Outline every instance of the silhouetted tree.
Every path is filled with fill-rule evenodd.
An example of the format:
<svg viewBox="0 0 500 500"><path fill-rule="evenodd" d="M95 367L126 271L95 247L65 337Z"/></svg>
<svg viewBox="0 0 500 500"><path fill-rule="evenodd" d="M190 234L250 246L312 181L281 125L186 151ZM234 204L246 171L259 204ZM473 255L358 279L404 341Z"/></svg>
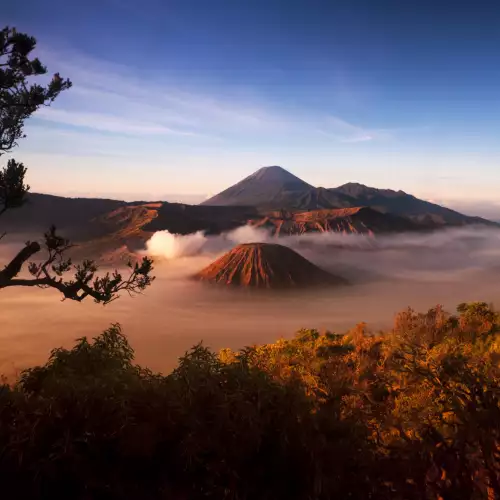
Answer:
<svg viewBox="0 0 500 500"><path fill-rule="evenodd" d="M152 261L145 257L141 263L129 264L131 271L129 276L125 278L117 272L99 277L95 275L98 269L93 261L87 260L75 267L65 255L71 245L68 241L57 234L54 226L44 235L43 243L29 241L0 273L0 288L15 286L34 286L57 289L68 299L80 301L90 296L97 302L106 304L118 296L119 292L124 290L130 293L142 291L152 282ZM30 59L30 55L36 45L36 39L6 26L0 33L0 156L16 147L18 140L25 137L23 131L24 121L41 107L50 105L61 92L71 87L71 82L56 73L47 86L31 83L33 77L44 75L47 71L38 58ZM30 188L25 182L26 169L22 163L10 159L5 167L0 170L0 215L11 209L18 208L26 202L26 196ZM30 263L28 268L32 278L17 278L26 262L43 249L46 251L46 257L38 263ZM6 233L0 233L0 239L4 237ZM72 272L72 277L68 278L68 272Z"/></svg>

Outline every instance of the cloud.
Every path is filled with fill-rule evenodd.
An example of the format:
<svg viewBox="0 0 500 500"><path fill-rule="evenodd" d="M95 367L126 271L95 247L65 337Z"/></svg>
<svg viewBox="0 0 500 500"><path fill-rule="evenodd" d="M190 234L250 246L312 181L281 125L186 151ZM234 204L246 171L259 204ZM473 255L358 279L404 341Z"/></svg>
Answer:
<svg viewBox="0 0 500 500"><path fill-rule="evenodd" d="M205 245L207 240L202 230L195 233L183 236L172 234L168 231L157 231L147 243L147 252L151 255L158 257L162 257L166 259L175 259L183 257L190 257L199 254Z"/></svg>
<svg viewBox="0 0 500 500"><path fill-rule="evenodd" d="M371 141L374 139L374 135L359 135L361 136L356 136L344 138L341 139L341 142L348 143L364 142Z"/></svg>
<svg viewBox="0 0 500 500"><path fill-rule="evenodd" d="M350 249L354 252L361 252L360 255L387 253L387 265L391 263L391 255L396 261L396 254L401 251L426 254L431 257L433 252L443 253L452 251L465 261L475 263L470 254L487 258L490 264L500 268L496 261L500 253L498 246L500 242L500 230L488 228L479 225L448 229L429 233L400 233L393 235L379 235L375 237L362 234L345 234L333 232L319 233L308 233L300 235L284 236L279 238L279 244L287 246L305 254L330 255L333 249L342 250ZM217 235L207 235L202 231L185 235L173 234L166 230L155 232L146 244L146 253L154 257L170 260L201 255L212 256L229 250L238 244L255 243L276 243L276 238L267 230L248 225ZM451 261L447 265L455 265Z"/></svg>
<svg viewBox="0 0 500 500"><path fill-rule="evenodd" d="M269 140L270 134L276 140L294 137L326 135L340 142L351 143L377 140L384 137L382 130L370 130L354 125L338 117L307 109L302 109L294 112L239 88L226 88L209 92L187 87L183 82L175 81L168 74L139 72L127 66L100 60L69 51L56 53L42 48L40 56L48 66L70 77L74 84L73 88L61 96L52 108L43 110L35 116L42 120L67 126L82 127L112 134L149 136L176 135L188 138L205 137L213 141L228 140Z"/></svg>
<svg viewBox="0 0 500 500"><path fill-rule="evenodd" d="M335 116L328 116L323 120L323 124L320 130L319 130L322 134L337 140L343 143L351 143L366 142L378 140L388 140L392 138L392 135L390 131L386 129L368 129L354 124Z"/></svg>
<svg viewBox="0 0 500 500"><path fill-rule="evenodd" d="M377 238L382 248L340 246L343 241L357 241L361 238L339 235L337 247L318 245L297 248L308 260L332 273L348 279L353 285L348 287L272 294L251 294L204 286L188 278L214 261L215 255L202 255L168 260L164 263L155 259L155 281L144 296L139 296L131 303L123 298L104 308L97 308L91 302L59 304L57 292L14 287L8 294L0 294L3 328L10 333L1 337L3 355L0 361L2 373L44 362L50 349L58 345L70 345L74 338L102 330L105 326L118 321L123 324L142 364L154 370L171 370L185 351L201 340L215 350L228 346L238 348L256 343L273 342L281 335L290 336L300 328L314 328L342 333L360 321L366 321L373 330L390 328L393 314L410 306L422 312L440 303L451 312L458 303L466 301L492 301L498 309L500 305L498 287L500 276L500 232L451 230L445 239L436 232L437 242L428 234L412 235L413 241L405 245L406 235ZM2 244L0 251L8 257L13 250ZM33 331L34 320L37 328L36 337ZM81 320L75 323L76 314Z"/></svg>
<svg viewBox="0 0 500 500"><path fill-rule="evenodd" d="M223 95L212 95L197 91L188 90L183 83L174 82L164 75L140 73L126 66L107 62L68 52L56 53L44 50L41 55L50 67L70 77L74 85L71 91L62 96L55 105L59 108L63 104L65 112L82 114L90 110L101 115L97 118L113 123L112 128L122 132L115 124L117 119L144 122L143 130L151 129L154 134L157 129L162 130L166 128L176 130L181 125L181 132L203 133L209 131L212 136L215 129L224 132L234 131L236 127L258 130L264 125L275 126L280 118L266 111L264 106L244 101L228 92ZM86 124L98 126L96 121L85 120ZM54 121L58 116L52 115Z"/></svg>
<svg viewBox="0 0 500 500"><path fill-rule="evenodd" d="M71 111L62 109L46 108L42 108L37 114L37 118L48 121L93 129L101 131L123 134L140 135L172 135L193 136L198 134L193 132L175 129L152 122L131 121L125 117L114 116L105 114L81 112L82 111Z"/></svg>
<svg viewBox="0 0 500 500"><path fill-rule="evenodd" d="M172 260L187 257L192 257L204 253L209 255L228 250L236 245L240 244L260 242L265 242L271 240L272 236L265 230L248 225L240 227L217 236L208 236L202 231L185 235L174 234L166 230L155 232L151 238L146 242L146 253L157 258L162 258L168 260Z"/></svg>

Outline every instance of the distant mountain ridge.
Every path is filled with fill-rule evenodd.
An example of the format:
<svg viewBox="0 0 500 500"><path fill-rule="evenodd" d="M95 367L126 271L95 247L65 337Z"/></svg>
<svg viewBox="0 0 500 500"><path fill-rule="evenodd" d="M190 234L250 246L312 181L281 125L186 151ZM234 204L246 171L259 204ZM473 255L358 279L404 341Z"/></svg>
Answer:
<svg viewBox="0 0 500 500"><path fill-rule="evenodd" d="M262 168L236 184L202 203L203 206L252 206L261 211L279 210L304 211L364 207L369 207L380 212L408 219L424 227L455 226L474 224L498 225L483 218L468 216L447 208L415 197L402 191L369 187L358 183L350 183L334 188L313 187L281 167L273 166Z"/></svg>
<svg viewBox="0 0 500 500"><path fill-rule="evenodd" d="M397 191L386 189L379 189L370 187L357 183L349 183L329 190L330 192L350 198L350 202L356 204L364 206L369 206L384 213L390 213L395 215L408 217L417 222L433 221L436 223L460 224L466 221L472 223L486 220L478 217L473 217L464 215L456 211L418 198L401 190Z"/></svg>

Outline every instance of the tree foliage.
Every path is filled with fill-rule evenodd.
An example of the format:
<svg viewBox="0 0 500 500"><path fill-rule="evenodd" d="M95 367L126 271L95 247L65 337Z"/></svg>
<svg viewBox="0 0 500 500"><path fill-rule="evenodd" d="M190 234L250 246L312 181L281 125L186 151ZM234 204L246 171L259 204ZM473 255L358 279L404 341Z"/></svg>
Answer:
<svg viewBox="0 0 500 500"><path fill-rule="evenodd" d="M61 92L71 87L71 82L62 78L56 72L47 86L29 82L30 78L46 74L47 70L37 58L30 59L30 55L37 43L34 38L5 26L0 32L0 151L9 151L16 145L19 139L25 137L23 133L24 122L40 107L52 103Z"/></svg>
<svg viewBox="0 0 500 500"><path fill-rule="evenodd" d="M142 292L152 281L152 261L147 258L134 265L129 264L130 272L128 276L124 277L116 271L100 277L96 275L98 269L94 261L88 260L76 266L66 256L71 244L56 233L56 229L52 227L44 236L43 243L29 241L0 273L0 288L16 286L34 286L59 290L65 299L79 301L91 296L95 301L106 304L115 299L122 290L131 293ZM70 88L72 83L56 73L46 86L33 82L33 78L45 75L47 71L38 58L31 58L31 54L36 45L36 39L6 26L0 33L0 156L17 146L17 141L25 136L22 131L26 120L41 107L50 105L61 92ZM8 210L21 207L26 201L30 187L25 182L27 167L11 158L4 168L0 170L0 216ZM25 265L33 256L37 255L44 249L46 256L28 264L28 268L31 278L18 278ZM6 234L0 233L1 240Z"/></svg>
<svg viewBox="0 0 500 500"><path fill-rule="evenodd" d="M104 498L313 499L351 498L355 499L444 500L494 499L500 497L500 358L499 315L485 303L461 304L457 316L448 314L439 306L422 315L410 309L397 315L393 331L373 334L364 323L344 334L322 333L316 330L301 330L294 338L235 351L226 348L217 354L199 344L185 355L171 374L164 376L141 368L133 363L133 351L117 324L92 341L82 337L72 349L54 349L47 364L24 372L15 386L0 390L0 466L3 492L11 498Z"/></svg>

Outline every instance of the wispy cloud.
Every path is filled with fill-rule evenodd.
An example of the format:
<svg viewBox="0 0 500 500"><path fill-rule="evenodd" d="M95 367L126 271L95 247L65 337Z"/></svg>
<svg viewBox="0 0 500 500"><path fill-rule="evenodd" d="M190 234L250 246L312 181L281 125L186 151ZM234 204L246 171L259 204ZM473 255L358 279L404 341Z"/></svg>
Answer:
<svg viewBox="0 0 500 500"><path fill-rule="evenodd" d="M370 129L355 125L337 117L333 116L329 116L323 120L323 126L320 130L321 133L327 136L337 140L343 143L352 143L365 142L379 140L387 140L392 139L393 136L390 130L384 129Z"/></svg>
<svg viewBox="0 0 500 500"><path fill-rule="evenodd" d="M106 132L136 135L173 135L193 136L198 135L193 132L170 128L153 122L130 121L127 117L121 116L115 116L107 114L91 113L79 111L49 108L43 108L37 113L37 117L47 121L93 129Z"/></svg>
<svg viewBox="0 0 500 500"><path fill-rule="evenodd" d="M292 137L298 137L329 136L334 142L349 143L373 141L390 137L387 131L366 129L334 116L303 108L297 113L271 102L250 97L242 97L241 92L233 92L229 89L211 93L188 89L164 75L137 73L129 67L72 53L56 53L42 49L41 57L50 67L73 79L74 87L60 98L54 107L44 110L36 115L38 119L48 122L126 136L135 135L146 137L172 136L192 141L197 138L209 138L215 141L226 140L248 141L261 139L267 141L271 138L288 140Z"/></svg>
<svg viewBox="0 0 500 500"><path fill-rule="evenodd" d="M374 137L373 135L362 135L358 136L350 137L340 139L341 142L346 143L351 143L364 142L371 141L375 138Z"/></svg>
<svg viewBox="0 0 500 500"><path fill-rule="evenodd" d="M160 75L150 74L137 74L128 67L89 58L81 55L57 54L45 51L41 56L50 62L50 66L73 79L74 86L69 93L59 100L57 107L65 106L64 110L79 116L74 120L98 128L97 120L89 120L89 110L99 114L101 119L107 116L103 123L112 124L108 128L118 133L133 130L134 126L119 127L117 121L144 123L137 129L149 131L154 134L167 132L185 134L189 132L199 135L207 133L212 136L222 133L235 131L235 127L258 130L263 126L277 125L281 118L265 110L264 106L243 102L228 93L223 96L187 91L181 84L172 82ZM62 123L69 123L67 115L47 112L43 117L55 121L59 117Z"/></svg>

